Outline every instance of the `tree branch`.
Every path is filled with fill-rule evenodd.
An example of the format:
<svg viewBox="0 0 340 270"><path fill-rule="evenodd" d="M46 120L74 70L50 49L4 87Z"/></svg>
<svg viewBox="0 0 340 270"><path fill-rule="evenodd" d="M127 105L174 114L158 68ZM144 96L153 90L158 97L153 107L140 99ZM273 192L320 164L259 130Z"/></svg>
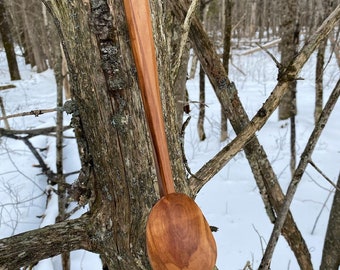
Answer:
<svg viewBox="0 0 340 270"><path fill-rule="evenodd" d="M292 179L287 190L285 200L275 224L269 241L264 255L260 265L259 270L268 270L270 266L271 259L277 242L291 204L299 183L308 164L316 144L323 130L340 94L340 79L336 85L330 96L328 101L323 110L317 123L316 124L303 152L298 166L295 171Z"/></svg>
<svg viewBox="0 0 340 270"><path fill-rule="evenodd" d="M28 138L29 138L40 135L46 135L50 133L56 132L56 128L54 125L53 127L41 128L37 129L25 130L10 130L8 129L0 128L0 137L3 136L9 137L11 135L21 135L26 134ZM63 126L63 131L67 130L71 128L70 126L65 126L64 128Z"/></svg>
<svg viewBox="0 0 340 270"><path fill-rule="evenodd" d="M0 240L0 269L17 269L33 262L37 262L43 259L55 256L63 252L79 249L91 249L90 240L87 231L87 226L89 223L89 216L85 214L80 218L73 220L64 221L53 225L19 234L6 238Z"/></svg>
<svg viewBox="0 0 340 270"><path fill-rule="evenodd" d="M12 118L23 116L34 115L36 117L45 113L53 112L57 110L58 109L54 108L52 109L41 109L33 110L26 112L19 113L11 115L9 115L5 117L0 117L0 121L1 120Z"/></svg>
<svg viewBox="0 0 340 270"><path fill-rule="evenodd" d="M218 55L214 50L211 42L197 18L193 18L190 36L194 49L214 88L216 94L223 108L227 113L232 125L238 136L212 159L199 170L196 174L197 179L191 177L192 188L196 192L218 172L222 169L233 156L244 147L244 149L253 172L268 214L272 221L276 220L271 206L278 212L281 207L284 196L282 191L264 150L254 135L265 123L273 112L277 107L281 98L288 90L288 82L296 79L298 73L311 54L323 37L327 35L339 18L340 14L338 7L334 13L329 17L305 45L301 51L288 67L282 67L279 71L278 83L271 95L263 106L258 112L251 122L250 122L246 113L237 95L237 90L234 84L229 80ZM302 269L312 269L310 257L307 247L290 213L289 213L285 226L282 232L295 254ZM182 21L184 17L188 3L183 1L167 1L172 8L175 15ZM196 180L198 179L204 179L204 181Z"/></svg>
<svg viewBox="0 0 340 270"><path fill-rule="evenodd" d="M336 23L340 18L340 4L337 7L310 38L292 61L289 66L279 71L278 82L271 94L263 105L247 126L240 132L234 140L225 147L217 154L196 173L197 178L206 180L203 183L191 178L194 190L198 190L226 165L234 155L236 155L258 130L260 130L265 123L278 106L281 98L288 90L287 86L290 80L294 80L310 56L323 38L328 35ZM219 92L215 91L222 101L222 105L232 104L229 95L234 95L229 91L232 91L231 83L225 74L221 73L222 68L217 67L216 63L215 70L217 74L211 74L211 72L206 72L213 84L218 86ZM214 63L220 62L217 54L211 51L210 53L215 55L206 56L197 54L202 63L206 62L208 57L215 59ZM195 35L198 36L195 42L199 39L205 42L204 29L196 29ZM181 1L168 1L173 5L180 5ZM198 28L197 24L199 24L198 20L193 20L192 26ZM233 107L225 108L230 116L234 118L230 111ZM198 51L201 44L196 45ZM180 6L181 9L185 7Z"/></svg>

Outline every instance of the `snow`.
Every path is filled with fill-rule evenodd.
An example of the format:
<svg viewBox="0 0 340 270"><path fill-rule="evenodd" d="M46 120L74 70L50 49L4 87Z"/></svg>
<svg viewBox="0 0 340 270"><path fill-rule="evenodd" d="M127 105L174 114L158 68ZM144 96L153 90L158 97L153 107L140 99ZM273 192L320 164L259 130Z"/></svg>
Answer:
<svg viewBox="0 0 340 270"><path fill-rule="evenodd" d="M218 247L218 256L217 265L220 270L243 269L248 260L254 269L258 267L273 226L266 215L263 204L244 153L241 151L209 182L203 187L196 199L209 223L220 228L214 234ZM57 215L57 198L52 191L46 208L47 192L52 188L46 184L46 178L40 174L40 168L34 167L37 162L23 142L2 137L0 141L0 239L8 236L54 223ZM294 218L306 241L311 253L314 267L319 268L321 258L324 238L334 191L333 187L312 167L308 165L291 207ZM18 57L22 81L10 81L4 52L0 52L0 85L15 84L17 88L0 91L0 95L3 99L7 115L38 109L54 108L56 99L54 75L51 70L38 74L25 64L22 58ZM268 96L276 83L277 69L270 57L261 51L242 56L240 51L233 54L230 77L235 83L241 100L250 118L256 113ZM185 132L185 152L192 172L196 171L236 136L229 124L230 138L225 142L219 141L220 107L213 91L207 79L205 131L208 139L200 143L197 132L198 105L191 103L191 120ZM278 121L275 112L264 127L256 135L263 146L283 188L285 191L291 178L289 166L290 157L289 148L289 121ZM297 162L313 128L315 54L305 66L300 75L304 80L298 81L297 100L298 104L297 129ZM335 183L339 174L340 154L340 130L339 125L340 105L337 104L312 156L313 162ZM30 116L12 118L8 119L12 129L29 129L55 126L56 116L54 112L44 114L38 117ZM274 253L271 269L299 269L297 263L286 241L281 237ZM98 255L80 250L71 253L71 269L102 269ZM47 164L53 169L55 168L55 141L54 137L38 136L31 139L32 144L39 149L48 148L41 153ZM75 139L64 139L64 172L68 173L79 169L80 165ZM339 77L339 69L333 57L325 69L324 85L325 89L325 102ZM40 262L34 269L61 269L60 256ZM190 101L198 101L199 81L197 76L187 83ZM72 174L66 179L70 184L77 176ZM73 137L72 130L67 130L67 136ZM70 117L65 114L65 123L70 122ZM277 57L276 48L269 49ZM0 120L0 127L4 127L4 123ZM79 216L80 211L72 217Z"/></svg>

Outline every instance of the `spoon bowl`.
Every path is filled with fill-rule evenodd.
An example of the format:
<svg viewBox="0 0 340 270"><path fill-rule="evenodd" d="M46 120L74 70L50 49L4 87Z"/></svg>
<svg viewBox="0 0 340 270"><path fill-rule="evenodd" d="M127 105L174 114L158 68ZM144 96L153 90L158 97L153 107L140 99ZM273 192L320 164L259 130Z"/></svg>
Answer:
<svg viewBox="0 0 340 270"><path fill-rule="evenodd" d="M200 209L194 201L186 195L181 193L172 193L162 197L154 206L148 218L146 234L147 238L147 247L149 260L154 270L166 270L193 269L197 270L202 269L206 270L213 269L216 261L217 248L209 226Z"/></svg>

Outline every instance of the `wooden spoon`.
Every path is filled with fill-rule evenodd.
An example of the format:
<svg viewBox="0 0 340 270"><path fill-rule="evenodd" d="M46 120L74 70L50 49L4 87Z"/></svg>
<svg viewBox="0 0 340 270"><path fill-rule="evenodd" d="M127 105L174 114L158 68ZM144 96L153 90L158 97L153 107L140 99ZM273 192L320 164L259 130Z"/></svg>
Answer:
<svg viewBox="0 0 340 270"><path fill-rule="evenodd" d="M216 261L217 253L216 244L209 226L200 209L192 199L184 194L175 192L166 138L159 87L157 67L152 30L150 9L148 0L124 0L125 9L133 53L137 70L138 80L154 150L154 155L158 180L159 190L161 198L152 209L147 222L146 238L149 260L154 270L175 270L179 269L196 270L213 270Z"/></svg>

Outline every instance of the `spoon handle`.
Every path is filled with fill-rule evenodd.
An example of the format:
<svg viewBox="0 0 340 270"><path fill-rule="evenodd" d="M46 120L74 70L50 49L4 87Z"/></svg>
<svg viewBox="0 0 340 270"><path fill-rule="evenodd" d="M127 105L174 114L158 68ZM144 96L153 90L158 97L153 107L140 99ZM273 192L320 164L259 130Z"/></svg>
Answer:
<svg viewBox="0 0 340 270"><path fill-rule="evenodd" d="M139 87L141 92L146 118L149 128L152 142L160 195L161 197L168 194L175 192L166 136L160 94L155 50L155 46L153 38L151 20L150 8L148 0L124 0L125 11L126 15L132 49L137 71Z"/></svg>

